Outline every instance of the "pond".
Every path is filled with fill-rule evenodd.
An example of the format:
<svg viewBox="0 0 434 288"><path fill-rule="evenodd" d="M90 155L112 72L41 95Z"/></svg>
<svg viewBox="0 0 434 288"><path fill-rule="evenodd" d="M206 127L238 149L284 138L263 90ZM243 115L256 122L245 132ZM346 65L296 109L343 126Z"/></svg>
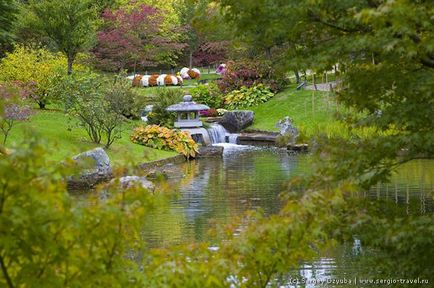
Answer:
<svg viewBox="0 0 434 288"><path fill-rule="evenodd" d="M293 176L300 174L309 167L307 163L308 155L290 155L287 151L279 149L268 149L228 144L224 144L225 148L223 158L207 158L176 165L175 169L179 169L177 176L168 180L167 186L178 191L178 197L172 201L169 208L154 213L146 230L146 239L159 245L166 245L184 242L207 240L213 240L207 237L207 231L212 225L229 223L244 212L253 209L261 209L266 213L275 213L281 208L281 202L278 196L283 189L283 185Z"/></svg>
<svg viewBox="0 0 434 288"><path fill-rule="evenodd" d="M166 208L153 213L144 231L144 235L151 247L206 240L212 243L214 238L206 232L218 224L229 223L249 209L261 209L268 214L277 212L282 204L279 195L290 178L310 171L309 154L290 154L285 150L274 148L259 148L222 143L225 147L223 158L214 158L202 159L173 166L176 176L161 184L159 189L168 188L177 190L177 195ZM363 196L383 200L387 199L394 205L401 205L405 213L434 213L433 199L430 194L434 186L434 160L425 160L421 159L407 163L393 176L391 184L378 184L369 191L363 192ZM340 246L311 263L305 263L294 273L294 277L303 277L309 279L324 279L350 277L354 268L353 261L361 244L356 241ZM317 287L312 284L305 287Z"/></svg>

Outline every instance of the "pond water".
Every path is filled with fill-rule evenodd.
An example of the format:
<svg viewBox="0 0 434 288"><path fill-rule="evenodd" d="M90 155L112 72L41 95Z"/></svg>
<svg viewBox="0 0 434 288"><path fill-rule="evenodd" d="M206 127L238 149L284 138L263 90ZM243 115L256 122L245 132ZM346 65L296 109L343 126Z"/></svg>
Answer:
<svg viewBox="0 0 434 288"><path fill-rule="evenodd" d="M273 148L259 148L228 144L224 144L225 148L223 158L214 158L202 159L172 166L176 176L161 184L160 188L177 189L177 195L166 208L153 213L144 231L145 237L151 246L164 246L186 242L207 240L213 243L213 237L206 232L215 225L229 223L249 209L261 209L267 214L277 212L282 205L279 195L290 178L310 171L309 154L290 154L285 150ZM383 200L387 199L394 205L401 205L406 213L434 213L434 203L431 195L434 185L434 160L424 160L420 159L407 163L393 176L392 183L378 185L369 191L363 192L363 196ZM339 276L338 278L351 277L353 267L352 263L358 250L362 249L356 239L355 242L340 246L313 262L305 263L298 270L293 272L293 277L303 277L309 279L328 279ZM314 283L303 287L318 287ZM287 287L300 287L295 285Z"/></svg>
<svg viewBox="0 0 434 288"><path fill-rule="evenodd" d="M229 223L245 211L255 209L262 209L266 213L275 213L281 208L281 202L278 196L283 189L283 185L293 176L303 173L308 167L307 155L290 155L287 151L279 149L267 149L228 144L220 144L225 146L224 158L209 158L192 161L177 165L173 167L178 173L165 184L171 189L178 190L178 196L171 203L169 209L164 209L153 214L150 222L146 229L146 238L152 243L163 245L192 241L211 240L207 235L207 231L212 225Z"/></svg>

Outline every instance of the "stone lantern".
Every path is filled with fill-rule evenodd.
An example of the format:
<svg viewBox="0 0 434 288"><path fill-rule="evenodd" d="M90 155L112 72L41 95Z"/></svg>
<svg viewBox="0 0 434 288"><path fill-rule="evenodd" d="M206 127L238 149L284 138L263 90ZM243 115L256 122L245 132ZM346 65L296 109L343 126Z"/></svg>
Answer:
<svg viewBox="0 0 434 288"><path fill-rule="evenodd" d="M174 124L175 128L178 128L189 133L196 142L206 144L204 145L209 145L210 143L209 135L206 129L202 128L203 124L199 119L199 111L210 109L207 105L199 104L192 101L192 95L185 95L183 98L183 102L176 104L170 106L166 108L166 111L171 112L177 112L177 120Z"/></svg>

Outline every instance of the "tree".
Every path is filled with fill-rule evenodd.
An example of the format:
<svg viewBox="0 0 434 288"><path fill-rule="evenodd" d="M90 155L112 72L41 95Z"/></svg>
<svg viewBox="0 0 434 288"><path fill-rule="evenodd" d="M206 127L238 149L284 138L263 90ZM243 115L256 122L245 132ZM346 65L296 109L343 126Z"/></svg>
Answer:
<svg viewBox="0 0 434 288"><path fill-rule="evenodd" d="M157 47L159 26L161 25L162 18L157 14L157 10L149 6L143 5L138 8L130 11L121 8L113 12L110 10L105 10L102 15L104 22L104 28L97 33L98 42L93 51L96 59L95 65L107 71L120 71L126 68L134 67L138 64L149 65L154 58Z"/></svg>
<svg viewBox="0 0 434 288"><path fill-rule="evenodd" d="M29 2L29 4L24 6L24 14L28 19L28 29L36 31L49 38L55 46L55 48L63 53L67 59L67 68L68 74L72 74L73 66L76 57L79 52L87 51L94 44L96 23L96 10L91 1L87 0L66 0L64 1L48 0L39 1L33 0Z"/></svg>
<svg viewBox="0 0 434 288"><path fill-rule="evenodd" d="M217 63L226 59L231 41L230 32L225 27L224 19L219 12L217 7L208 1L183 0L176 3L182 25L185 29L184 36L187 43L187 54L189 68L195 65L204 66Z"/></svg>
<svg viewBox="0 0 434 288"><path fill-rule="evenodd" d="M0 64L0 81L10 83L17 85L22 89L26 90L28 98L34 101L41 109L45 108L47 104L58 100L57 95L52 90L60 79L68 74L63 68L68 60L60 54L52 53L45 49L41 48L32 48L21 46L16 46L13 52L7 53L5 58L3 58ZM78 70L82 70L83 66L77 66Z"/></svg>
<svg viewBox="0 0 434 288"><path fill-rule="evenodd" d="M194 65L201 67L208 66L213 64L217 64L222 62L227 58L229 46L229 41L219 41L215 42L205 42L200 45L193 53L193 61Z"/></svg>
<svg viewBox="0 0 434 288"><path fill-rule="evenodd" d="M12 38L13 38L12 33L13 24L16 19L16 15L18 11L16 3L14 0L0 0L0 12L1 10L0 19L0 56L2 56L6 49L11 46Z"/></svg>
<svg viewBox="0 0 434 288"><path fill-rule="evenodd" d="M385 132L393 128L393 136L376 137L377 146L391 145L389 150L392 154L382 154L378 160L388 157L394 158L401 149L409 149L409 159L420 153L432 152L432 148L428 143L432 142L431 127L432 105L425 105L433 102L432 91L433 59L432 34L433 24L429 20L434 4L430 1L419 1L415 4L404 1L389 2L377 1L321 1L301 3L297 1L272 1L265 7L258 2L252 3L246 7L233 0L222 0L221 2L228 11L227 15L239 29L239 33L250 35L257 33L273 35L271 43L282 48L288 56L293 56L290 61L305 61L313 69L319 71L327 69L338 63L345 75L342 89L337 96L345 105L354 108L365 116L355 118L355 125L375 128ZM297 58L292 52L292 47L281 44L290 42L304 48L305 52ZM263 18L267 18L267 25L252 24L257 21L261 22ZM288 60L282 60L283 64L287 64ZM408 11L402 16L402 11Z"/></svg>
<svg viewBox="0 0 434 288"><path fill-rule="evenodd" d="M431 18L434 12L434 2L427 1L250 1L220 0L223 10L231 24L235 26L241 38L248 34L247 43L255 43L255 35L265 35L264 41L282 52L287 59L277 57L281 65L291 68L290 62L300 63L316 71L324 71L337 64L343 74L341 88L336 95L339 102L352 109L352 113L340 117L350 131L351 137L316 138L317 169L307 186L313 192L332 196L334 203L341 201L347 205L342 211L335 210L330 213L341 219L343 224L356 229L346 229L339 224L331 234L335 236L346 230L346 236L361 235L366 246L372 245L383 253L381 259L388 275L409 277L418 276L427 276L432 266L427 259L433 255L422 255L421 251L434 251L433 244L428 235L434 228L432 217L421 216L393 217L376 213L369 214L371 203L354 203L350 195L355 191L364 190L381 181L387 181L395 167L423 155L430 157L434 155L433 111L434 71L434 25ZM374 131L360 137L359 129ZM417 237L410 231L428 231ZM396 269L396 260L399 256L400 265L404 269ZM301 48L302 53L293 53L293 47Z"/></svg>
<svg viewBox="0 0 434 288"><path fill-rule="evenodd" d="M100 68L107 71L118 71L129 68L136 70L137 66L141 67L154 66L161 63L172 63L171 56L165 57L169 55L177 55L184 45L180 43L165 34L163 28L165 16L156 8L142 4L139 7L134 5L128 9L123 7L113 11L107 9L103 12L102 17L104 21L103 27L97 34L98 41L96 46L93 51L95 58L95 65ZM176 31L172 34L176 35Z"/></svg>

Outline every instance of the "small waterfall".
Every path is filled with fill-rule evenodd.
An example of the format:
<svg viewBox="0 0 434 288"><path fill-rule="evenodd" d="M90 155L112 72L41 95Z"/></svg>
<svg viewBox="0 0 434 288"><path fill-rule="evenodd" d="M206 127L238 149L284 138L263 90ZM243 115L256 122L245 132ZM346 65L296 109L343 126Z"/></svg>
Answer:
<svg viewBox="0 0 434 288"><path fill-rule="evenodd" d="M226 129L222 126L218 124L211 124L211 127L207 129L212 144L221 143L225 143L225 137L227 133Z"/></svg>
<svg viewBox="0 0 434 288"><path fill-rule="evenodd" d="M228 141L226 142L233 144L237 144L237 142L238 134L229 134L228 133L227 138Z"/></svg>
<svg viewBox="0 0 434 288"><path fill-rule="evenodd" d="M207 129L212 144L223 143L228 143L237 144L237 140L238 134L232 134L227 131L222 125L218 124L211 124L211 127Z"/></svg>

